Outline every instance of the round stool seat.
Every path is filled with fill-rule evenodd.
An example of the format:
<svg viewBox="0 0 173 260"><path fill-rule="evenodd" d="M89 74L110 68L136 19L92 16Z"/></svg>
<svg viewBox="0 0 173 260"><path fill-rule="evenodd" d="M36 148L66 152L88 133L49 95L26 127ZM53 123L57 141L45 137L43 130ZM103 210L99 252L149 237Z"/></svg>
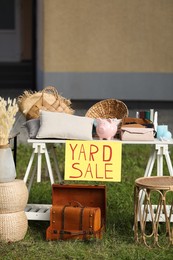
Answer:
<svg viewBox="0 0 173 260"><path fill-rule="evenodd" d="M138 186L145 188L157 189L168 190L173 190L173 176L154 176L150 177L142 177L135 180L135 184Z"/></svg>

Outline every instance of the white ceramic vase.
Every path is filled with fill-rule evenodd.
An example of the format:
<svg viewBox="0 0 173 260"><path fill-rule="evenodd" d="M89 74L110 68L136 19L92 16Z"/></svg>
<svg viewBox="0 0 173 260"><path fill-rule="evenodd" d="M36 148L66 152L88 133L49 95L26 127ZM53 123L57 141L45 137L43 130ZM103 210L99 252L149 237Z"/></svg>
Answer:
<svg viewBox="0 0 173 260"><path fill-rule="evenodd" d="M14 162L13 154L11 148L9 147L0 147L0 182L11 182L15 180L16 176L16 170Z"/></svg>

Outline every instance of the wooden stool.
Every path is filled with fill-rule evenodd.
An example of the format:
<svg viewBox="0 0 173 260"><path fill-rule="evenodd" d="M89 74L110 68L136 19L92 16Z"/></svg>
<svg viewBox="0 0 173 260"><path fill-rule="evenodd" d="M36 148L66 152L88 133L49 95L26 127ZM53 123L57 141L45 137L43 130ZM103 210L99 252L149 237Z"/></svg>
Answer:
<svg viewBox="0 0 173 260"><path fill-rule="evenodd" d="M145 177L136 179L135 183L134 196L134 233L135 241L137 242L142 241L146 246L150 246L151 244L156 245L160 247L160 241L164 244L163 237L159 240L159 234L161 226L159 222L164 222L163 227L164 225L165 229L164 235L166 236L166 244L173 244L173 230L171 222L173 222L173 176L155 176L153 177ZM150 228L152 230L147 230Z"/></svg>

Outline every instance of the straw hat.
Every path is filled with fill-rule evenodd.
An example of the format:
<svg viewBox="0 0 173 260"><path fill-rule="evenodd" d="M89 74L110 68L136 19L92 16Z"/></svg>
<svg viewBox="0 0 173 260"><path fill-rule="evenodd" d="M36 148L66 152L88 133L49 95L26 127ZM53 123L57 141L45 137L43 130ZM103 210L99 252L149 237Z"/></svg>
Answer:
<svg viewBox="0 0 173 260"><path fill-rule="evenodd" d="M17 104L18 102L19 109L26 118L27 120L40 117L39 116L39 110L45 110L55 112L62 112L72 114L74 113L74 111L71 107L71 102L70 100L65 98L60 95L55 87L51 86L47 86L41 91L36 92L30 91L24 91L24 93L18 97Z"/></svg>

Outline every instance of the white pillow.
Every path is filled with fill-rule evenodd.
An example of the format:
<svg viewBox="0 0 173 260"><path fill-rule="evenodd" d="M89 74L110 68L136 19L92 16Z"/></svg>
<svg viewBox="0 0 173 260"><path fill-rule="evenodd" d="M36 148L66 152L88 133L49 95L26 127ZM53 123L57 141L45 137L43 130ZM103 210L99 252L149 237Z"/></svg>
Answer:
<svg viewBox="0 0 173 260"><path fill-rule="evenodd" d="M92 133L93 123L94 119L86 117L71 115L71 114L56 112L44 111L40 111L40 127L38 132L36 138L50 138L71 139L77 139L88 140L92 140Z"/></svg>

